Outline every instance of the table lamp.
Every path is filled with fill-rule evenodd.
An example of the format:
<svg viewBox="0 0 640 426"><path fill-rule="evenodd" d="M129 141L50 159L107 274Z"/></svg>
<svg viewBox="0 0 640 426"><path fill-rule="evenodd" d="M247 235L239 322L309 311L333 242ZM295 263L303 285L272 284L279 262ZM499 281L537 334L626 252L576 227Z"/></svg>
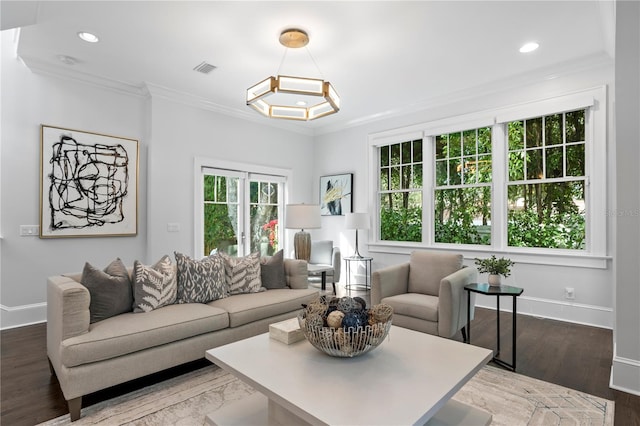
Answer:
<svg viewBox="0 0 640 426"><path fill-rule="evenodd" d="M285 206L285 227L288 229L301 229L294 236L294 244L295 258L305 260L309 263L311 251L311 239L310 234L304 230L320 228L320 206L308 204L289 204Z"/></svg>
<svg viewBox="0 0 640 426"><path fill-rule="evenodd" d="M362 258L359 252L358 245L358 229L369 229L370 225L370 218L368 213L348 213L345 215L346 223L346 229L356 229L355 242L355 250L354 257Z"/></svg>

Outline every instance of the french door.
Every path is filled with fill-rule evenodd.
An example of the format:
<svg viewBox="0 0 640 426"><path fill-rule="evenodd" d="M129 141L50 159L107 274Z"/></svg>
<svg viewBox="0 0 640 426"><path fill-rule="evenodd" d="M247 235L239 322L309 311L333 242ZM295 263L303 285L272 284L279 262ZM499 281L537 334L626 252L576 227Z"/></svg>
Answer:
<svg viewBox="0 0 640 426"><path fill-rule="evenodd" d="M263 256L271 255L280 249L283 234L281 224L284 208L284 185L287 178L280 176L202 167L202 238L201 255L204 256L221 251L233 256L243 256L257 251Z"/></svg>

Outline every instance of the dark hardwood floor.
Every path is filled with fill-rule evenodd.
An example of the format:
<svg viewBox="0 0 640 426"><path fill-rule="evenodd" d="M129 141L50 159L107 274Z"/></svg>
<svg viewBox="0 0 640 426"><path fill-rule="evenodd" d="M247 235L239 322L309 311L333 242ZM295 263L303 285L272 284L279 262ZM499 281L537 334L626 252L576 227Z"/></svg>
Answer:
<svg viewBox="0 0 640 426"><path fill-rule="evenodd" d="M522 374L615 401L615 426L640 426L640 397L612 390L608 387L612 356L612 332L608 330L518 315L517 332L517 372ZM46 324L40 324L3 331L0 335L1 353L0 425L34 425L67 413L67 407L56 379L50 374L46 354ZM209 363L202 360L89 395L83 398L83 406L91 405L103 400L176 376ZM495 311L478 308L472 326L472 344L494 349L496 336ZM511 361L511 313L501 313L501 357ZM459 332L455 338L461 342L462 338Z"/></svg>

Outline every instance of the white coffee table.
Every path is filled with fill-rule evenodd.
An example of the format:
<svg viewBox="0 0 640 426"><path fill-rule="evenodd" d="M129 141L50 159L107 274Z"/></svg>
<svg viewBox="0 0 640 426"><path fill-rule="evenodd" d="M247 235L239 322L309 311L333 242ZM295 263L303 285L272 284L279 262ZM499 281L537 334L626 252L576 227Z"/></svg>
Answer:
<svg viewBox="0 0 640 426"><path fill-rule="evenodd" d="M207 422L212 425L249 424L405 425L416 424L442 425L457 424L488 425L491 421L491 414L449 399L491 359L493 351L398 327L392 326L388 338L377 348L359 357L349 358L332 357L318 351L306 340L288 345L270 338L267 333L206 351L205 357L261 392L208 415Z"/></svg>

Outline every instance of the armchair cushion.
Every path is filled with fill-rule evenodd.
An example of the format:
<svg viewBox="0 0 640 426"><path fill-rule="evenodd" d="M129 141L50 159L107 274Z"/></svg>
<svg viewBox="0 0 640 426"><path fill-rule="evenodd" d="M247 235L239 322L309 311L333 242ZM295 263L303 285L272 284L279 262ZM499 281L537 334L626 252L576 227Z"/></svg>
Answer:
<svg viewBox="0 0 640 426"><path fill-rule="evenodd" d="M340 248L333 245L333 241L330 240L312 241L310 262L309 264L322 266L332 268L332 270L326 272L327 282L331 282L334 283L340 281L342 257L341 256ZM318 280L320 279L321 273L309 272L310 281Z"/></svg>
<svg viewBox="0 0 640 426"><path fill-rule="evenodd" d="M423 320L434 322L438 322L438 316L439 298L437 297L423 294L409 293L406 293L382 299L382 302L392 307L395 315L402 315Z"/></svg>
<svg viewBox="0 0 640 426"><path fill-rule="evenodd" d="M332 264L332 260L333 242L329 240L322 241L314 241L312 244L311 253L309 263L314 264L321 264L330 265Z"/></svg>
<svg viewBox="0 0 640 426"><path fill-rule="evenodd" d="M412 251L409 262L410 268L408 287L408 292L424 294L435 296L439 296L440 284L441 279L461 269L463 265L463 256L460 254L455 254L419 251Z"/></svg>

